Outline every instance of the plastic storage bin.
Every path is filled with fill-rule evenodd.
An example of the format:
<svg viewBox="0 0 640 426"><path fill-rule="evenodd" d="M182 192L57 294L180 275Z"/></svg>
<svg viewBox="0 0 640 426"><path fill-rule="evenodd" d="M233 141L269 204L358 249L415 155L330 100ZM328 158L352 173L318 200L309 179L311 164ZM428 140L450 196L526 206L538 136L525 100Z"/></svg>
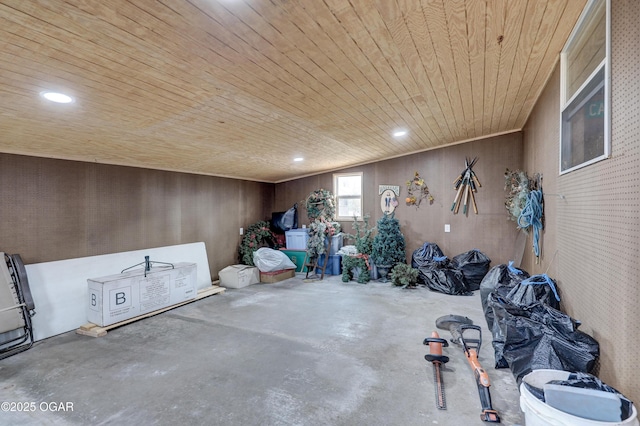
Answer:
<svg viewBox="0 0 640 426"><path fill-rule="evenodd" d="M337 255L330 255L325 271L325 275L341 275L341 256ZM325 255L323 253L318 260L317 268L315 273L322 273L321 269L324 264L325 259Z"/></svg>
<svg viewBox="0 0 640 426"><path fill-rule="evenodd" d="M285 231L286 245L287 250L306 250L309 237L308 230L307 228L299 228L297 229L292 229L288 231Z"/></svg>
<svg viewBox="0 0 640 426"><path fill-rule="evenodd" d="M343 235L344 234L340 233L338 234L333 236L329 238L331 244L330 255L336 255L338 251L342 248L343 244Z"/></svg>
<svg viewBox="0 0 640 426"><path fill-rule="evenodd" d="M306 254L306 250L298 250L280 249L296 266L295 272L306 272L306 268L304 266L304 262Z"/></svg>

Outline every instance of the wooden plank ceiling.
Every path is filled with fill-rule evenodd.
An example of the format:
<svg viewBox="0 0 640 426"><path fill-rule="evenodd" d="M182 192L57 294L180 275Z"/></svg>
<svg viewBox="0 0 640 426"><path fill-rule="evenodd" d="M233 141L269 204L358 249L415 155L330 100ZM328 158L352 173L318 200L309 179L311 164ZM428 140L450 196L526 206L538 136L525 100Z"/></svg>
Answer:
<svg viewBox="0 0 640 426"><path fill-rule="evenodd" d="M21 154L276 182L522 129L586 0L69 0L0 0L0 152ZM44 90L62 91L76 98L70 105L52 104L38 96ZM398 139L391 134L401 127L409 133Z"/></svg>

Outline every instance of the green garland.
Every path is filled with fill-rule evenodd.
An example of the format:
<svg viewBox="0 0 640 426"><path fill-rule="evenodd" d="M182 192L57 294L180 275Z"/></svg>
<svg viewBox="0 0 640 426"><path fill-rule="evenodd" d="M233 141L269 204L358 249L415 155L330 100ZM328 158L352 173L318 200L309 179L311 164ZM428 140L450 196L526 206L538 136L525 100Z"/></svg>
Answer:
<svg viewBox="0 0 640 426"><path fill-rule="evenodd" d="M310 193L305 202L305 207L307 211L307 216L311 222L322 217L328 221L333 221L336 213L335 198L333 194L329 191L324 189L319 189Z"/></svg>
<svg viewBox="0 0 640 426"><path fill-rule="evenodd" d="M312 259L317 258L325 252L325 241L326 237L325 234L327 230L326 222L321 221L317 219L310 223L309 230L309 238L307 242L307 253L309 258Z"/></svg>
<svg viewBox="0 0 640 426"><path fill-rule="evenodd" d="M273 248L278 248L275 236L271 230L268 222L264 221L259 221L249 226L246 230L239 248L239 257L240 263L251 266L254 266L253 257L253 253L259 249L259 248L267 246Z"/></svg>
<svg viewBox="0 0 640 426"><path fill-rule="evenodd" d="M321 218L322 219L317 219L312 222L309 227L309 238L307 242L307 252L310 259L316 258L325 253L326 250L327 238L339 233L341 229L341 225L337 222L329 222Z"/></svg>

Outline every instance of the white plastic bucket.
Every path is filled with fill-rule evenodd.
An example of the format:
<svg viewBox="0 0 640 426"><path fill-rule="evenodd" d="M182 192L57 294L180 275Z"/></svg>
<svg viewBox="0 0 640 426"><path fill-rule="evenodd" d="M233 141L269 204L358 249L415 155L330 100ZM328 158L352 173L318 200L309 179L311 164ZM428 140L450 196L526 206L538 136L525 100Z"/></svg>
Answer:
<svg viewBox="0 0 640 426"><path fill-rule="evenodd" d="M542 370L535 370L525 376L520 386L520 407L525 415L525 426L590 426L594 425L607 426L619 425L632 426L640 426L640 423L637 418L637 411L634 404L632 412L628 419L620 422L604 422L591 420L575 416L553 408L534 396L524 385L525 382L537 388L542 388L544 384L552 380L566 380L571 373L565 371L541 369Z"/></svg>

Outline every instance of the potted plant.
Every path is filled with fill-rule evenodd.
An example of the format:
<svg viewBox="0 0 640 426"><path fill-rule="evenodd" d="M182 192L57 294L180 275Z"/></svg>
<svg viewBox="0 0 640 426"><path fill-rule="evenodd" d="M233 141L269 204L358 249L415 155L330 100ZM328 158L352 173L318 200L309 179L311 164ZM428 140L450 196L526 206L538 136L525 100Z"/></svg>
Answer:
<svg viewBox="0 0 640 426"><path fill-rule="evenodd" d="M391 282L396 286L402 286L402 288L411 288L416 286L419 272L419 270L405 263L397 263L393 268L391 272Z"/></svg>
<svg viewBox="0 0 640 426"><path fill-rule="evenodd" d="M342 276L342 281L347 282L354 278L360 283L367 283L371 277L370 272L371 268L370 257L372 252L373 232L376 228L369 228L369 220L370 216L368 214L364 216L362 221L358 221L356 217L354 217L353 227L356 234L345 234L345 237L354 240L355 253L343 255L342 260L343 273Z"/></svg>
<svg viewBox="0 0 640 426"><path fill-rule="evenodd" d="M377 221L377 234L373 240L372 247L372 259L381 277L381 282L387 282L387 274L397 263L406 263L405 244L405 240L404 236L400 230L400 224L393 214L386 214Z"/></svg>

